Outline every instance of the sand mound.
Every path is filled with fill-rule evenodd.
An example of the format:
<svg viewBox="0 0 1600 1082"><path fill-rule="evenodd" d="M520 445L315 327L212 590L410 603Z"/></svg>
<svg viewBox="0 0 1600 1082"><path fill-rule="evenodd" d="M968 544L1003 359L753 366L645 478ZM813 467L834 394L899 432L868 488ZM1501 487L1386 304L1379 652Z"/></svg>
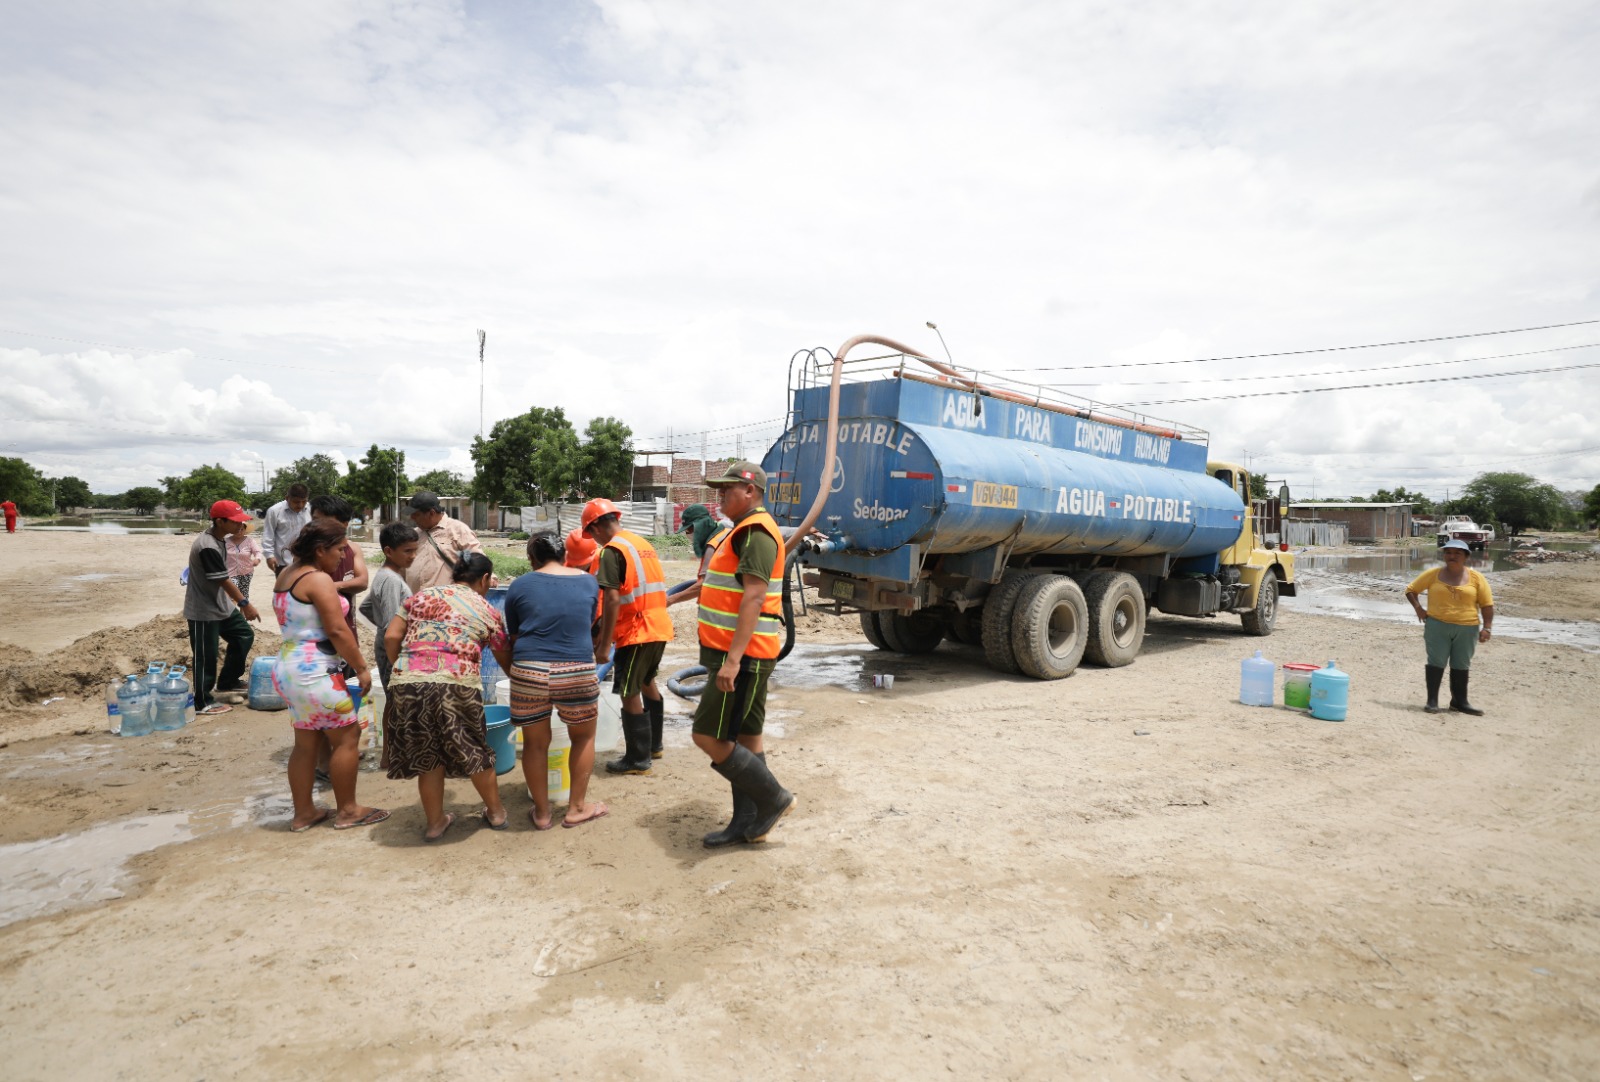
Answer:
<svg viewBox="0 0 1600 1082"><path fill-rule="evenodd" d="M188 665L190 656L186 620L180 615L159 616L131 628L113 627L90 634L57 651L41 655L17 646L0 645L0 705L12 708L32 704L57 696L102 699L108 686L128 673L143 672L148 662L157 661ZM257 629L256 655L277 648L277 635Z"/></svg>

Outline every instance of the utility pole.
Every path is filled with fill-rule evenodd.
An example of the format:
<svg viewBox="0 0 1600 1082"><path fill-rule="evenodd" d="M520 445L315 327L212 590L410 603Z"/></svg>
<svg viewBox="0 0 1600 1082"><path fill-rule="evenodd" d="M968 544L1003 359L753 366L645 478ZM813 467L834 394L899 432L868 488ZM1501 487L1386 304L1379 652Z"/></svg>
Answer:
<svg viewBox="0 0 1600 1082"><path fill-rule="evenodd" d="M478 328L477 333L479 348L480 372L480 439L484 438L484 383L485 359L486 331Z"/></svg>

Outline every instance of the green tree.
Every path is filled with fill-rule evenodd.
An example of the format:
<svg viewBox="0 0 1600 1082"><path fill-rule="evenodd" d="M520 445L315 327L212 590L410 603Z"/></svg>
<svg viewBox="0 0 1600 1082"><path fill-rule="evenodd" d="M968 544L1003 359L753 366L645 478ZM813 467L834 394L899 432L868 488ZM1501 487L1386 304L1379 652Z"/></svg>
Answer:
<svg viewBox="0 0 1600 1082"><path fill-rule="evenodd" d="M141 515L152 514L163 502L165 497L162 489L151 486L138 486L130 489L117 499L124 509L131 510Z"/></svg>
<svg viewBox="0 0 1600 1082"><path fill-rule="evenodd" d="M91 498L91 505L96 508L103 509L121 509L123 505L123 496L118 494L102 493L92 493Z"/></svg>
<svg viewBox="0 0 1600 1082"><path fill-rule="evenodd" d="M22 513L32 515L46 515L52 512L48 484L39 471L20 458L0 457L0 500L10 499Z"/></svg>
<svg viewBox="0 0 1600 1082"><path fill-rule="evenodd" d="M1429 497L1417 492L1410 492L1403 485L1392 490L1380 489L1371 496L1371 501L1379 503L1410 503L1414 514L1426 516L1433 514L1434 504Z"/></svg>
<svg viewBox="0 0 1600 1082"><path fill-rule="evenodd" d="M88 485L82 480L74 476L67 476L57 480L54 486L56 506L58 510L65 511L76 508L84 508L92 505L93 497Z"/></svg>
<svg viewBox="0 0 1600 1082"><path fill-rule="evenodd" d="M1540 482L1530 475L1512 472L1490 472L1476 476L1465 488L1460 503L1471 506L1490 521L1503 523L1512 535L1519 533L1526 527L1547 528L1561 524L1566 509L1561 493L1551 485Z"/></svg>
<svg viewBox="0 0 1600 1082"><path fill-rule="evenodd" d="M1600 522L1600 484L1597 484L1584 498L1582 514L1586 525L1592 527Z"/></svg>
<svg viewBox="0 0 1600 1082"><path fill-rule="evenodd" d="M342 483L342 494L362 513L371 508L391 509L397 493L406 492L405 453L393 447L381 450L374 442L359 464L347 461L347 474Z"/></svg>
<svg viewBox="0 0 1600 1082"><path fill-rule="evenodd" d="M472 484L460 475L442 468L438 468L427 472L413 479L411 484L414 491L428 491L441 496L468 496Z"/></svg>
<svg viewBox="0 0 1600 1082"><path fill-rule="evenodd" d="M631 485L634 455L630 428L614 417L593 418L586 427L581 451L576 488L592 497L611 497L627 489Z"/></svg>
<svg viewBox="0 0 1600 1082"><path fill-rule="evenodd" d="M185 479L177 476L160 477L160 483L163 494L163 502L166 506L174 508L183 506L182 500L183 496L182 489Z"/></svg>
<svg viewBox="0 0 1600 1082"><path fill-rule="evenodd" d="M343 473L340 464L330 455L320 453L298 459L273 473L265 501L273 503L283 500L289 486L297 482L307 484L312 496L340 494Z"/></svg>
<svg viewBox="0 0 1600 1082"><path fill-rule="evenodd" d="M1268 490L1265 474L1260 472L1250 472L1246 474L1251 500L1262 499L1268 499L1271 495Z"/></svg>
<svg viewBox="0 0 1600 1082"><path fill-rule="evenodd" d="M199 510L203 513L217 500L243 501L246 495L243 478L218 465L196 467L183 481L179 496L180 506Z"/></svg>
<svg viewBox="0 0 1600 1082"><path fill-rule="evenodd" d="M508 506L531 505L561 498L577 485L582 453L577 435L561 408L531 407L527 413L496 422L488 438L474 438L471 453L478 471L471 488L474 497Z"/></svg>

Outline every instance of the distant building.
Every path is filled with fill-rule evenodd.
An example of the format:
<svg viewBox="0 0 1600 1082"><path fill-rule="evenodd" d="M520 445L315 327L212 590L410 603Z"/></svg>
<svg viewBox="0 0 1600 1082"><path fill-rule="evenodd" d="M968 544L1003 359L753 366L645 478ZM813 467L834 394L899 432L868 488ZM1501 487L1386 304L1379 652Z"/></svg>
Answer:
<svg viewBox="0 0 1600 1082"><path fill-rule="evenodd" d="M1351 502L1347 503L1296 503L1291 505L1287 517L1290 522L1330 522L1346 525L1349 541L1374 541L1412 537L1413 533L1411 503L1385 503Z"/></svg>

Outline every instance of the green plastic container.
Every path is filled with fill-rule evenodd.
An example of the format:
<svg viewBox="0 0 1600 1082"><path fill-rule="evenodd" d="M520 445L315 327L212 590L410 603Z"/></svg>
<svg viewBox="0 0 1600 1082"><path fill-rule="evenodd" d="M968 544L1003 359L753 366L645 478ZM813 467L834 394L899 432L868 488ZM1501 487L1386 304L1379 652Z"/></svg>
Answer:
<svg viewBox="0 0 1600 1082"><path fill-rule="evenodd" d="M1302 663L1287 663L1282 666L1284 672L1283 695L1284 705L1289 708L1310 709L1311 681L1312 674L1320 667L1314 664Z"/></svg>

